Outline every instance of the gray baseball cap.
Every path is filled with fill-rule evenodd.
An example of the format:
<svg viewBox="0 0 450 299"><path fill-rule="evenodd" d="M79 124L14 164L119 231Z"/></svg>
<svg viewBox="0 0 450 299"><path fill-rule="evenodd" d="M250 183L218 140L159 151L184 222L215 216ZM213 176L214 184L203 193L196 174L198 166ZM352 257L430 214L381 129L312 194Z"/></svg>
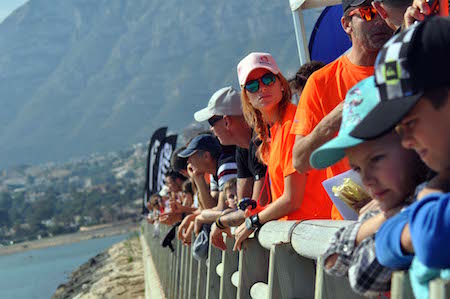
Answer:
<svg viewBox="0 0 450 299"><path fill-rule="evenodd" d="M197 111L194 115L195 120L199 122L205 121L209 119L215 115L221 116L226 115L243 115L241 106L240 93L233 88L234 87L228 86L220 89L213 94L210 99L207 107L201 110Z"/></svg>

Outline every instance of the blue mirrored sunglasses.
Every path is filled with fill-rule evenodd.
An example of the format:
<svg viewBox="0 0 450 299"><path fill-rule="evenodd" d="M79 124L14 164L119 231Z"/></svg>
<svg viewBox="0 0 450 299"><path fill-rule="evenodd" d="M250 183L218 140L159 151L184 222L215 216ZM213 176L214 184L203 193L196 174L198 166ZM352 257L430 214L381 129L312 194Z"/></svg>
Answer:
<svg viewBox="0 0 450 299"><path fill-rule="evenodd" d="M254 93L258 91L260 87L260 80L264 85L269 86L270 86L274 84L276 80L276 76L272 73L270 72L265 74L261 77L261 78L249 81L245 84L244 88L248 91L252 93Z"/></svg>

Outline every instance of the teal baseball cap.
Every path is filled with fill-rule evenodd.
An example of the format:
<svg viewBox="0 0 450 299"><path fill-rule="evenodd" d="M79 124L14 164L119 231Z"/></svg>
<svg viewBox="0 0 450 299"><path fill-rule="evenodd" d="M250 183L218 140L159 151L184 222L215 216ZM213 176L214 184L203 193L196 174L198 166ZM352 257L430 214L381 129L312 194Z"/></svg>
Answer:
<svg viewBox="0 0 450 299"><path fill-rule="evenodd" d="M374 75L359 82L347 92L344 102L341 127L337 136L314 151L310 157L310 162L311 166L318 169L322 169L330 166L342 159L345 155L344 149L355 146L365 141L364 140L352 137L350 133L367 115L380 101L379 92L375 85Z"/></svg>

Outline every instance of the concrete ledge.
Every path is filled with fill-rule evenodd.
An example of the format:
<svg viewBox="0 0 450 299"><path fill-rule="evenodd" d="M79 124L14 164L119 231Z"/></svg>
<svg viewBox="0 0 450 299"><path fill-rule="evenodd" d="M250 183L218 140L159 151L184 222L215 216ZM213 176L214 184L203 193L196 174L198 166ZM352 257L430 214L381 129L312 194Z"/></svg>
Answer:
<svg viewBox="0 0 450 299"><path fill-rule="evenodd" d="M140 238L142 249L144 267L145 285L145 299L166 299L156 268L154 264L152 256L144 237L140 233Z"/></svg>

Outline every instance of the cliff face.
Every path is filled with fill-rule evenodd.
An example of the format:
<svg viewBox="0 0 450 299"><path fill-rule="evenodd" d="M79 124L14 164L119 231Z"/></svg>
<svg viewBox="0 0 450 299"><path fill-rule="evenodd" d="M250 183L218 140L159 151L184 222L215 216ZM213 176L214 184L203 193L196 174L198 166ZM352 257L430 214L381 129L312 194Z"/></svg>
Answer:
<svg viewBox="0 0 450 299"><path fill-rule="evenodd" d="M251 51L267 51L273 54L284 73L294 74L299 65L294 32L288 1L270 1L262 2L234 0L225 1L129 0L79 0L65 1L31 0L6 19L0 26L0 168L20 163L34 163L48 161L59 161L75 156L118 149L131 144L147 140L156 128L165 125L176 131L193 121L193 113L203 107L213 93L222 86L233 85L238 88L236 69L237 62ZM310 29L318 12L310 11L305 20Z"/></svg>
<svg viewBox="0 0 450 299"><path fill-rule="evenodd" d="M51 299L65 299L69 298L84 299L109 298L145 298L145 293L144 274L142 258L142 249L138 238L136 237L124 241L113 246L108 250L92 258L73 272L69 281L65 284L59 286Z"/></svg>

